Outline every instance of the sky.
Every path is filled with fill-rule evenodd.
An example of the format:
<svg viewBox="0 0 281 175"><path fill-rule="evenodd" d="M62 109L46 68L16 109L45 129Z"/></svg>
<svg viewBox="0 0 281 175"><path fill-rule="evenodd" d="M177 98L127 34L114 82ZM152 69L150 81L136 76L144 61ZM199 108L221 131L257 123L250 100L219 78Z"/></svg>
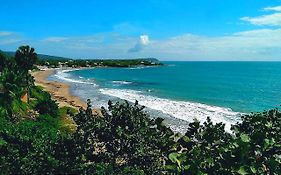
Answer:
<svg viewBox="0 0 281 175"><path fill-rule="evenodd" d="M126 58L153 57L162 60L199 61L281 61L281 0L161 0L140 0L136 1L130 0L51 0L45 1L39 0L0 0L0 50L14 51L21 45L29 45L35 48L38 53L75 58Z"/></svg>

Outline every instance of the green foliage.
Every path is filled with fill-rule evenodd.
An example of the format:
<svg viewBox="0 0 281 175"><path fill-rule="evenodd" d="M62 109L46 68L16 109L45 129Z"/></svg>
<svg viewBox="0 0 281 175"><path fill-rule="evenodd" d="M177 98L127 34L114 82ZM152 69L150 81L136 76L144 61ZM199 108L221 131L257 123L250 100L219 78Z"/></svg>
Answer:
<svg viewBox="0 0 281 175"><path fill-rule="evenodd" d="M265 112L248 115L242 117L243 122L236 125L232 128L237 140L241 139L244 143L243 142L243 147L239 147L234 150L238 152L244 153L243 157L241 164L247 165L246 168L248 172L260 174L276 174L281 172L281 113L276 109L268 111ZM246 139L242 138L246 135Z"/></svg>
<svg viewBox="0 0 281 175"><path fill-rule="evenodd" d="M37 58L33 48L31 48L28 46L21 46L16 53L15 58L8 58L2 54L0 56L1 61L0 62L1 71L0 78L0 106L4 108L6 115L12 120L21 117L22 114L27 114L28 107L20 101L21 96L25 93L27 93L28 101L29 103L29 91L30 87L34 85L34 80L32 76L28 72L29 69L32 68Z"/></svg>
<svg viewBox="0 0 281 175"><path fill-rule="evenodd" d="M150 66L163 65L156 59L151 58L135 59L124 59L104 60L96 60L90 59L92 60L78 59L74 59L76 60L71 59L67 60L63 58L54 58L50 59L39 59L36 63L43 66L54 67L59 67L60 64L65 66L72 67L125 67L144 66Z"/></svg>
<svg viewBox="0 0 281 175"><path fill-rule="evenodd" d="M64 107L59 108L59 115L61 116L68 115L73 116L77 114L79 112L77 110L71 107L64 106Z"/></svg>
<svg viewBox="0 0 281 175"><path fill-rule="evenodd" d="M223 124L214 124L208 119L205 123L201 124L197 121L190 124L185 135L176 135L168 128L162 124L163 119L150 119L146 113L142 112L143 107L136 104L132 105L126 102L113 104L109 102L108 110L102 109L103 117L93 116L90 106L85 110L81 109L79 113L74 116L78 129L73 133L60 133L58 120L48 115L41 115L35 121L27 120L14 124L2 117L0 121L0 143L1 159L1 170L6 173L21 172L25 174L31 173L82 174L158 174L162 173L179 174L261 174L279 174L281 165L280 153L280 121L281 113L276 110L245 116L242 122L232 127L233 134L226 133Z"/></svg>
<svg viewBox="0 0 281 175"><path fill-rule="evenodd" d="M6 120L1 115L0 120L1 129L0 127L0 139L4 144L0 147L1 157L0 162L1 166L0 168L2 173L7 174L13 174L17 173L24 174L44 174L51 171L57 166L57 161L53 158L52 154L53 150L51 145L54 145L58 136L57 133L56 123L51 117L45 116L41 116L38 121L34 122L29 120L24 120L16 124L10 122Z"/></svg>
<svg viewBox="0 0 281 175"><path fill-rule="evenodd" d="M179 149L169 154L170 162L166 169L177 174L242 174L271 174L278 175L281 171L281 143L280 139L281 119L281 113L277 110L271 110L266 112L248 115L242 117L242 122L237 124L232 127L233 135L225 132L222 124L213 125L209 119L202 125L197 122L191 123L189 128L185 135L177 142L180 143L180 151Z"/></svg>
<svg viewBox="0 0 281 175"><path fill-rule="evenodd" d="M3 92L8 95L12 98L20 98L20 97L23 92L22 81L23 83L21 73L17 71L16 70L12 71L8 68L4 68L1 74L0 79L0 83L2 86Z"/></svg>
<svg viewBox="0 0 281 175"><path fill-rule="evenodd" d="M6 64L7 60L4 54L0 51L0 72L2 72L4 68L5 68L7 63Z"/></svg>
<svg viewBox="0 0 281 175"><path fill-rule="evenodd" d="M46 99L44 98L49 98L51 97L49 93L43 90L43 88L39 86L33 86L30 90L30 97L35 99L39 101L42 100Z"/></svg>
<svg viewBox="0 0 281 175"><path fill-rule="evenodd" d="M55 101L51 99L44 99L39 101L38 100L37 104L36 104L34 109L40 113L38 114L48 114L54 117L58 116L58 107Z"/></svg>
<svg viewBox="0 0 281 175"><path fill-rule="evenodd" d="M35 110L39 112L39 114L48 114L54 117L57 117L59 113L58 106L54 100L52 100L50 94L47 92L42 90L42 88L35 86L31 88L30 93L30 97L34 99L31 104L33 105Z"/></svg>
<svg viewBox="0 0 281 175"><path fill-rule="evenodd" d="M137 167L137 169L146 174L156 174L160 171L162 163L161 160L163 151L168 149L173 141L172 139L173 133L170 129L164 126L157 120L150 119L146 113L142 112L143 107L139 107L137 103L132 106L127 102L121 104L119 103L113 104L109 101L109 111L102 109L102 113L104 117L93 116L89 108L85 111L81 110L79 114L73 118L78 126L78 133L83 133L80 137L84 138L84 147L88 150L85 155L86 159L96 162L103 161L113 166L114 172L122 172L127 167ZM163 139L159 139L160 136Z"/></svg>
<svg viewBox="0 0 281 175"><path fill-rule="evenodd" d="M27 71L32 69L33 67L33 66L37 60L37 54L35 53L35 49L27 45L28 46L20 46L18 50L16 51L15 55L15 59L16 63L22 70Z"/></svg>
<svg viewBox="0 0 281 175"><path fill-rule="evenodd" d="M5 67L0 76L0 84L1 88L0 97L0 105L4 110L7 116L8 116L14 120L16 118L15 113L20 114L26 113L26 107L24 107L24 105L20 100L20 98L24 92L24 90L22 86L22 81L21 74L17 71L12 71Z"/></svg>

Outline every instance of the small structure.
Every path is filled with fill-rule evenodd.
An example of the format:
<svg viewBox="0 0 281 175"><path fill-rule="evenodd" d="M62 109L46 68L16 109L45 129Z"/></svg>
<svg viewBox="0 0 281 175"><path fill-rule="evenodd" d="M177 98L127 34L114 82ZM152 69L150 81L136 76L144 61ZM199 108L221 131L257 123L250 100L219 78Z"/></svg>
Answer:
<svg viewBox="0 0 281 175"><path fill-rule="evenodd" d="M25 93L21 96L21 101L27 103L28 103L28 93L27 92Z"/></svg>

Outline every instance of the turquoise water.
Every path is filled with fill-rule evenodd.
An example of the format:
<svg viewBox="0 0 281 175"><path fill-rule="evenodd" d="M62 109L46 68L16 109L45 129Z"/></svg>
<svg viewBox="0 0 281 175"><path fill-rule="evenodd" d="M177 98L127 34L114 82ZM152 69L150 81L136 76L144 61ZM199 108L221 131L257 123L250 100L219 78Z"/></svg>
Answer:
<svg viewBox="0 0 281 175"><path fill-rule="evenodd" d="M219 117L213 117L214 120L220 121L225 120L230 123L234 122L239 113L247 113L255 111L261 111L276 107L281 104L281 62L164 62L165 66L159 67L133 68L102 68L88 69L66 72L62 76L67 77L77 84L82 83L76 90L81 92L77 94L84 97L91 97L91 93L98 94L100 100L104 97L110 98L115 97L131 101L138 100L148 107L181 119L191 121L186 118L195 118L191 116L212 116L214 115Z"/></svg>

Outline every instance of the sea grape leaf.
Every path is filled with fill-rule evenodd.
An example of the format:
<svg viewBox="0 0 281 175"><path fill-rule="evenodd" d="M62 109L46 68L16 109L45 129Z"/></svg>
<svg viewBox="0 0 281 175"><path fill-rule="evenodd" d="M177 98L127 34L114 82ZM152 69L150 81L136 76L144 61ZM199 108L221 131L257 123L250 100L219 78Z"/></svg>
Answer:
<svg viewBox="0 0 281 175"><path fill-rule="evenodd" d="M0 139L0 146L6 145L8 143L6 141L1 138Z"/></svg>
<svg viewBox="0 0 281 175"><path fill-rule="evenodd" d="M173 152L174 153L170 153L168 157L169 157L169 158L173 163L177 163L179 167L181 164L181 163L178 158L180 155L179 153Z"/></svg>
<svg viewBox="0 0 281 175"><path fill-rule="evenodd" d="M182 137L182 138L186 143L191 141L191 139L189 137L185 136Z"/></svg>
<svg viewBox="0 0 281 175"><path fill-rule="evenodd" d="M177 166L175 165L166 165L165 168L167 170L173 170L177 169Z"/></svg>
<svg viewBox="0 0 281 175"><path fill-rule="evenodd" d="M250 168L252 172L252 173L256 174L257 171L255 167L254 166L250 166Z"/></svg>
<svg viewBox="0 0 281 175"><path fill-rule="evenodd" d="M241 134L240 137L242 141L246 143L250 142L250 139L248 135L246 134Z"/></svg>
<svg viewBox="0 0 281 175"><path fill-rule="evenodd" d="M247 175L248 173L246 171L244 166L241 166L239 170L236 172L242 175Z"/></svg>

